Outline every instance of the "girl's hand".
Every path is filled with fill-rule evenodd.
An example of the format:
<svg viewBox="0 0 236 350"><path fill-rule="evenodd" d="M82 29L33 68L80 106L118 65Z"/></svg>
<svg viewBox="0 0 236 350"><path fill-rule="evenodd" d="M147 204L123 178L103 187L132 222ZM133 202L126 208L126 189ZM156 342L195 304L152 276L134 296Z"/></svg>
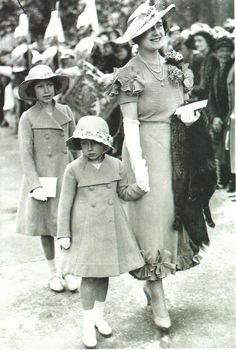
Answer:
<svg viewBox="0 0 236 350"><path fill-rule="evenodd" d="M39 188L34 189L32 193L32 197L36 199L37 200L43 201L47 201L47 197L45 192L43 188L41 187L37 187Z"/></svg>
<svg viewBox="0 0 236 350"><path fill-rule="evenodd" d="M58 239L59 243L59 244L61 247L62 248L66 250L70 248L71 245L70 238L66 237L63 237Z"/></svg>

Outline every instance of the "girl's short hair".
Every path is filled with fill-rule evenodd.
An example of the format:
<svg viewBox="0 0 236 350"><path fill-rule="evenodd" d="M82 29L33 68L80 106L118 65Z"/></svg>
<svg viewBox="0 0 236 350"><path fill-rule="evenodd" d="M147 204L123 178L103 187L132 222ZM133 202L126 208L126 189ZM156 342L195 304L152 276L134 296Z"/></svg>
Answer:
<svg viewBox="0 0 236 350"><path fill-rule="evenodd" d="M141 40L144 36L147 33L145 32L140 35L132 39L132 42L135 44L139 44ZM166 35L169 29L168 24L168 23L165 17L163 17L162 20L163 26L165 33Z"/></svg>
<svg viewBox="0 0 236 350"><path fill-rule="evenodd" d="M35 88L34 90L35 85L41 81L42 80L35 80L30 84L29 84L26 90L27 95L32 98L34 99L36 98L35 93ZM61 83L60 80L56 77L52 77L54 78L46 79L50 81L54 84L54 87L57 92L61 87Z"/></svg>

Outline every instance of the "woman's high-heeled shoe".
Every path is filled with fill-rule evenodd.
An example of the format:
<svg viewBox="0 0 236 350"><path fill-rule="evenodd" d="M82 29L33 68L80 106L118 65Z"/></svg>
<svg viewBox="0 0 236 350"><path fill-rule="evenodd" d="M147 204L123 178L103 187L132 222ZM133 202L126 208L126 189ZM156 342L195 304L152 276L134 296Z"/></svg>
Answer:
<svg viewBox="0 0 236 350"><path fill-rule="evenodd" d="M169 316L167 317L160 317L155 315L154 317L154 321L157 327L163 330L168 330L171 326L171 321Z"/></svg>

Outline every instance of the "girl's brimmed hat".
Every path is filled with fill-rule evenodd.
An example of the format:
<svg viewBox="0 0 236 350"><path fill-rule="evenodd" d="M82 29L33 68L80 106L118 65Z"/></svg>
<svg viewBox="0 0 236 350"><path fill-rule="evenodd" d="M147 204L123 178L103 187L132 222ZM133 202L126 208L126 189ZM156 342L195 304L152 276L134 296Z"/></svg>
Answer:
<svg viewBox="0 0 236 350"><path fill-rule="evenodd" d="M85 116L80 119L77 124L73 136L66 140L67 147L71 150L76 150L81 149L80 143L78 143L78 140L85 139L93 140L97 142L101 143L110 148L113 148L112 144L113 140L112 136L109 134L109 130L107 122L102 118L95 115L88 115L90 116Z"/></svg>
<svg viewBox="0 0 236 350"><path fill-rule="evenodd" d="M173 4L169 5L166 9L160 11L154 6L149 6L146 4L142 4L135 10L128 20L128 27L124 34L120 37L115 40L115 43L122 44L126 43L142 34L155 25L160 19L169 17L175 10L175 5Z"/></svg>
<svg viewBox="0 0 236 350"><path fill-rule="evenodd" d="M30 94L30 87L33 83L37 81L50 79L51 80L56 83L55 84L55 95L56 95L63 92L68 88L69 84L69 78L66 76L53 73L52 69L48 66L43 64L42 65L40 64L30 69L30 70L24 81L19 85L19 90L18 90L20 98L23 100L28 100L35 101L36 99L33 94Z"/></svg>

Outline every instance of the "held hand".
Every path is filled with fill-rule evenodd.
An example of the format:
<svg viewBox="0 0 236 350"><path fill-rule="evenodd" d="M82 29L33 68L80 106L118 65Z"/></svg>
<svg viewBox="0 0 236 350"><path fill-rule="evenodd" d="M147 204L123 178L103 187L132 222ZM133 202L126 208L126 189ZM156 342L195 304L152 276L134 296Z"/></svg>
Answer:
<svg viewBox="0 0 236 350"><path fill-rule="evenodd" d="M135 171L135 176L137 184L143 191L148 192L150 191L149 182L148 168L147 168L145 159L141 159L140 161L135 164L134 173Z"/></svg>
<svg viewBox="0 0 236 350"><path fill-rule="evenodd" d="M58 239L59 243L59 244L61 247L62 248L66 250L70 248L71 245L70 238L66 237L62 237L64 238L60 238Z"/></svg>
<svg viewBox="0 0 236 350"><path fill-rule="evenodd" d="M34 189L32 193L32 197L36 199L37 200L43 201L47 201L47 197L45 192L43 188L41 187Z"/></svg>

